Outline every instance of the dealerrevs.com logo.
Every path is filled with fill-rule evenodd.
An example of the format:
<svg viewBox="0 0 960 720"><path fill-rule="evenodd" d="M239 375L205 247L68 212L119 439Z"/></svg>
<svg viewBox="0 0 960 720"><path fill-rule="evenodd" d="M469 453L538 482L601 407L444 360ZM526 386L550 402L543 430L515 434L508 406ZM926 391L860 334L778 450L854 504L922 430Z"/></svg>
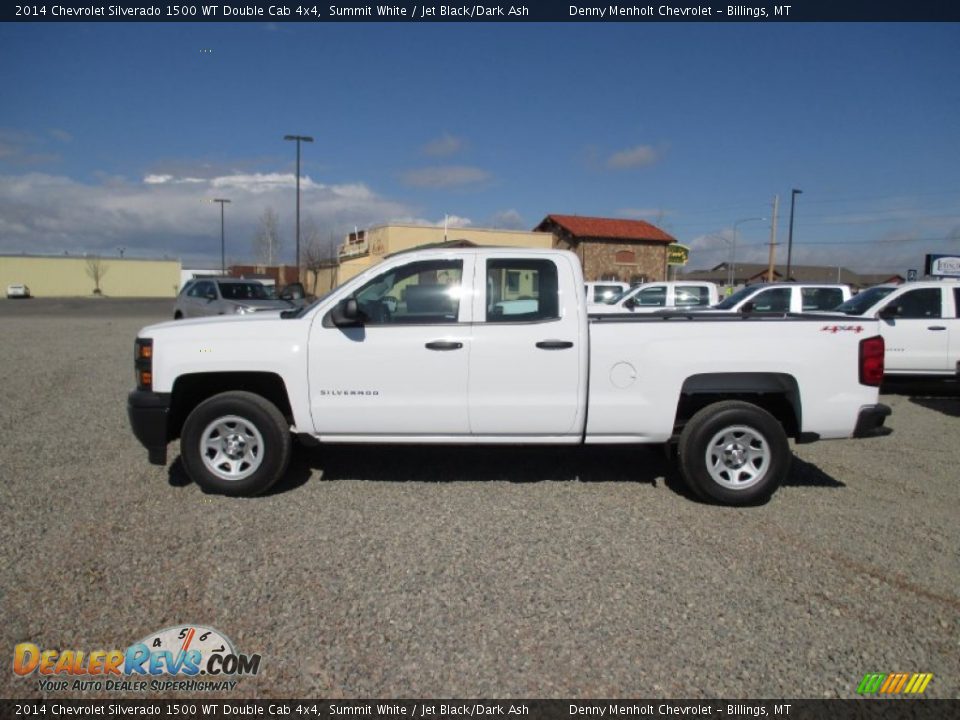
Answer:
<svg viewBox="0 0 960 720"><path fill-rule="evenodd" d="M76 650L42 649L34 643L19 643L14 648L13 672L20 677L37 677L40 691L211 691L233 690L239 682L235 677L256 675L259 671L261 656L238 653L229 639L215 629L198 625L185 625L166 628L150 635L122 650Z"/></svg>

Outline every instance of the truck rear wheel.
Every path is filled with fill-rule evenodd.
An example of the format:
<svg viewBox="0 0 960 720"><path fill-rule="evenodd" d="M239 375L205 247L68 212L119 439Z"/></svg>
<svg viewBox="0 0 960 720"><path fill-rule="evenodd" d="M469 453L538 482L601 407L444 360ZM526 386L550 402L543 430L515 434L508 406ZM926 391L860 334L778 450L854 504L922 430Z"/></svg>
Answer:
<svg viewBox="0 0 960 720"><path fill-rule="evenodd" d="M683 429L678 446L681 472L690 488L702 498L727 505L744 505L765 501L779 486L789 470L791 454L786 434L780 423L767 411L749 403L738 401L721 401L703 408L693 416Z"/></svg>
<svg viewBox="0 0 960 720"><path fill-rule="evenodd" d="M291 448L289 424L274 404L259 395L243 391L231 391L214 396L199 404L188 416L181 434L181 455L188 474L204 491L233 496L249 496L265 492L283 475L289 463Z"/></svg>

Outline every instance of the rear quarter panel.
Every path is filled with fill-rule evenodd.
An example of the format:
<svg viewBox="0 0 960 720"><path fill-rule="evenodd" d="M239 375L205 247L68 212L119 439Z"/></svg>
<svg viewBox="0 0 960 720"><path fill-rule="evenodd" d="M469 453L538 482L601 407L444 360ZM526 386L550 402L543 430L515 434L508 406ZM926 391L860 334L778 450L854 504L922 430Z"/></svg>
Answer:
<svg viewBox="0 0 960 720"><path fill-rule="evenodd" d="M587 434L588 442L621 442L628 438L648 442L664 442L671 437L683 382L693 375L727 373L775 373L791 375L799 387L801 410L800 431L816 433L825 439L851 436L861 407L876 403L879 389L859 384L859 341L878 334L877 322L838 318L742 318L716 315L700 318L599 320L590 322L591 356Z"/></svg>

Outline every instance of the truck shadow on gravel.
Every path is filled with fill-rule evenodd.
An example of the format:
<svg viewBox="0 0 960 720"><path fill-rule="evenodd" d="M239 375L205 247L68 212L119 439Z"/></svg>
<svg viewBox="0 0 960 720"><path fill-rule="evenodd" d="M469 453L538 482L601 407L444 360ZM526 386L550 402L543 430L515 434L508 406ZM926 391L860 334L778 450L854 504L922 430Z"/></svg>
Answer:
<svg viewBox="0 0 960 720"><path fill-rule="evenodd" d="M415 482L438 483L467 482L509 482L519 484L553 481L595 483L640 483L655 486L661 482L673 492L687 499L700 502L683 481L674 462L660 448L631 446L565 447L501 447L354 445L332 445L311 448L296 444L287 474L263 496L283 494L297 489L311 479L318 481L358 480L372 482ZM783 485L795 487L844 488L844 484L814 465L794 456L789 474ZM192 484L178 456L169 469L169 485L181 488Z"/></svg>
<svg viewBox="0 0 960 720"><path fill-rule="evenodd" d="M376 482L485 482L504 481L518 484L557 481L593 483L627 482L654 485L663 482L672 492L691 500L699 500L687 487L674 463L660 448L628 446L532 447L325 446L318 448L297 447L291 467L294 483L290 488L299 486L304 467L321 481L360 480ZM801 487L844 488L844 484L810 463L794 456L790 473L783 485ZM282 492L281 485L286 485L286 478L274 489Z"/></svg>
<svg viewBox="0 0 960 720"><path fill-rule="evenodd" d="M938 412L951 417L960 417L960 383L953 379L933 379L921 380L906 380L888 381L884 383L881 390L882 394L907 396L910 403Z"/></svg>

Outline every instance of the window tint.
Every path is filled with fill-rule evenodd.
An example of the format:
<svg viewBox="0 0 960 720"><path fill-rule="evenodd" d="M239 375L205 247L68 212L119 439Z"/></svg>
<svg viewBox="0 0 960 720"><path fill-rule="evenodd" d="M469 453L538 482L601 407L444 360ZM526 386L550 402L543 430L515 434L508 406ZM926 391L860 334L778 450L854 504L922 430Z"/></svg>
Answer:
<svg viewBox="0 0 960 720"><path fill-rule="evenodd" d="M788 312L790 304L790 288L772 288L757 294L752 300L754 312Z"/></svg>
<svg viewBox="0 0 960 720"><path fill-rule="evenodd" d="M676 297L675 304L679 307L706 306L709 304L709 293L707 287L697 286L685 286L676 288Z"/></svg>
<svg viewBox="0 0 960 720"><path fill-rule="evenodd" d="M263 300L270 299L270 296L264 285L260 283L254 283L218 282L221 297L231 300Z"/></svg>
<svg viewBox="0 0 960 720"><path fill-rule="evenodd" d="M557 271L555 264L551 260L519 259L493 259L486 262L486 322L540 321L559 318L559 305Z"/></svg>
<svg viewBox="0 0 960 720"><path fill-rule="evenodd" d="M907 319L940 318L942 314L941 307L941 292L939 288L928 288L908 291L893 301L900 309L896 317Z"/></svg>
<svg viewBox="0 0 960 720"><path fill-rule="evenodd" d="M960 318L960 288L954 288L954 317Z"/></svg>
<svg viewBox="0 0 960 720"><path fill-rule="evenodd" d="M633 296L634 304L638 306L651 307L664 307L666 304L666 286L653 286L639 291Z"/></svg>
<svg viewBox="0 0 960 720"><path fill-rule="evenodd" d="M366 325L451 323L457 321L462 287L462 260L432 260L412 263L391 269L369 281L354 294Z"/></svg>
<svg viewBox="0 0 960 720"><path fill-rule="evenodd" d="M825 310L831 310L835 308L843 302L843 294L841 288L802 288L801 294L802 298L802 310L806 311Z"/></svg>

